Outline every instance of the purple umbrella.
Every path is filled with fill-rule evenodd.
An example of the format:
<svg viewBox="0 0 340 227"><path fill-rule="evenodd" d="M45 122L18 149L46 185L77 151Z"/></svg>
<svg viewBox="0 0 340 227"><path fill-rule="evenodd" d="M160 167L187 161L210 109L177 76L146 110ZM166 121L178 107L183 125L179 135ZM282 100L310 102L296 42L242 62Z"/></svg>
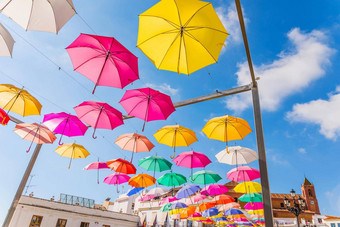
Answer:
<svg viewBox="0 0 340 227"><path fill-rule="evenodd" d="M188 207L185 203L179 202L175 203L170 206L170 209L180 209Z"/></svg>
<svg viewBox="0 0 340 227"><path fill-rule="evenodd" d="M198 185L192 184L194 185L187 185L183 187L177 192L176 197L176 198L181 199L188 197L194 194L199 190L200 190L200 187Z"/></svg>

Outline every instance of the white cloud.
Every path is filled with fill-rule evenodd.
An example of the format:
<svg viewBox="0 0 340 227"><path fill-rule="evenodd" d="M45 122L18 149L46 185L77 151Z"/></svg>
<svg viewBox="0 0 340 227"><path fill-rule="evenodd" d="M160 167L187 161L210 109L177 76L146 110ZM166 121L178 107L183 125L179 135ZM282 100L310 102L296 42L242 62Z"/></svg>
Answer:
<svg viewBox="0 0 340 227"><path fill-rule="evenodd" d="M299 104L295 104L291 112L287 113L287 117L289 121L294 122L303 122L308 123L315 124L320 126L320 133L326 137L326 138L335 140L336 138L340 136L340 90L338 85L335 92L330 94L328 100L319 99L310 101L310 102Z"/></svg>
<svg viewBox="0 0 340 227"><path fill-rule="evenodd" d="M330 65L330 57L335 51L328 46L326 42L326 37L324 33L318 30L314 30L309 33L304 33L298 28L294 28L287 34L288 38L292 45L291 49L282 52L278 55L278 59L269 63L258 66L254 66L256 76L260 76L259 87L262 108L269 111L273 111L277 110L284 99L294 94L299 92L313 82L325 75L325 66ZM251 95L248 93L232 97L225 100L227 107L235 111L239 112L244 110L252 104ZM245 62L238 65L237 80L238 85L244 85L251 83L248 64Z"/></svg>
<svg viewBox="0 0 340 227"><path fill-rule="evenodd" d="M149 87L164 93L169 95L171 96L175 96L179 94L179 89L173 88L168 84L167 83L161 84L145 83L146 87Z"/></svg>
<svg viewBox="0 0 340 227"><path fill-rule="evenodd" d="M298 152L302 154L306 154L307 152L305 148L300 148L299 147Z"/></svg>

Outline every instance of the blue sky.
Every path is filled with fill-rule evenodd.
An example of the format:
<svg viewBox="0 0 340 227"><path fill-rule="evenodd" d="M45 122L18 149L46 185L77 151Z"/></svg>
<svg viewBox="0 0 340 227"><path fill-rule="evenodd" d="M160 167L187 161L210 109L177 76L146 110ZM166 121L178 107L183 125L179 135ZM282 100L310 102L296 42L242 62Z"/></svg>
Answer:
<svg viewBox="0 0 340 227"><path fill-rule="evenodd" d="M340 68L338 51L340 34L339 15L340 1L249 1L243 0L243 5L249 42L256 73L260 78L259 82L271 191L277 193L288 193L292 187L299 191L305 175L315 185L321 213L340 216L340 177L338 168L340 125L340 79L338 75ZM104 0L94 3L90 0L74 1L77 11L99 35L114 37L139 57L140 79L123 90L149 86L171 95L174 102L249 83L250 79L245 63L246 58L239 28L237 15L233 1L212 1L214 6L230 35L217 64L211 65L188 76L166 71L158 71L136 46L138 27L138 15L158 1L122 0ZM16 41L12 58L0 58L0 83L10 83L20 87L22 83L43 105L42 114L64 111L74 113L73 107L87 100L104 101L125 113L118 102L125 92L119 89L106 87L97 87L96 96L90 95L94 84L74 70L65 49L81 33L93 33L76 14L57 35L38 32L27 32L4 16L0 14L0 22L9 29ZM86 159L73 161L71 169L67 169L69 160L60 156L54 152L57 144L44 146L32 172L35 176L29 192L34 191L35 196L46 198L64 193L95 199L97 204L109 197L113 199L117 196L115 187L96 183L96 172L81 170L88 163L96 161L98 157L103 161L121 157L130 158L131 152L121 150L113 143L119 134L141 131L143 121L136 119L132 119L113 131L98 130L98 140L91 139L92 129L83 137L64 138L65 142L76 142L82 144L92 155ZM152 135L158 129L165 125L178 123L195 131L199 140L189 148L178 148L177 153L191 149L207 154L215 164L206 167L224 177L220 183L227 183L226 174L233 167L216 162L214 155L224 148L224 143L207 139L200 131L209 118L228 114L246 119L254 130L253 116L249 94L245 94L180 108L166 121L151 122L146 125L145 135L157 145L150 153L135 154L135 165L138 159L157 153L169 159L173 149L164 145L157 144ZM0 167L0 220L4 217L32 153L25 152L30 142L21 140L12 130L16 126L11 122L8 126L0 128L0 155L2 163ZM236 144L256 150L256 142L255 133L251 133L242 141L236 141ZM27 40L71 75L73 79L61 71L22 39ZM23 117L14 115L26 122L42 122L42 116ZM174 171L180 171L189 176L189 169L174 167ZM101 180L111 172L101 171ZM251 163L252 167L258 168L258 163Z"/></svg>

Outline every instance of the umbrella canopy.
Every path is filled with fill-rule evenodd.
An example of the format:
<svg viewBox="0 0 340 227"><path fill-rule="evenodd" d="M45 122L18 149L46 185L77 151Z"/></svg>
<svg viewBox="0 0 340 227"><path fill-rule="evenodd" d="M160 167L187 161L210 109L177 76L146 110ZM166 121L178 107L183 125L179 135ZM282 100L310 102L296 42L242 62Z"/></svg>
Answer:
<svg viewBox="0 0 340 227"><path fill-rule="evenodd" d="M0 38L1 36L0 43L0 56L3 56L12 57L12 53L14 44L15 42L13 38L6 28L0 23Z"/></svg>
<svg viewBox="0 0 340 227"><path fill-rule="evenodd" d="M109 169L109 167L108 167L106 162L95 162L91 163L84 167L83 170L90 170L97 169L95 170L100 169Z"/></svg>
<svg viewBox="0 0 340 227"><path fill-rule="evenodd" d="M209 185L203 188L201 192L200 193L204 195L218 195L223 194L229 191L229 190L226 186L218 184L213 184Z"/></svg>
<svg viewBox="0 0 340 227"><path fill-rule="evenodd" d="M46 0L36 1L18 0L14 1L10 0L4 0L0 2L0 12L8 17L18 24L26 30L44 31L45 32L58 33L67 21L71 19L76 12L72 0L62 0L54 1Z"/></svg>
<svg viewBox="0 0 340 227"><path fill-rule="evenodd" d="M246 211L250 214L261 215L264 215L264 210L262 209L258 210L252 210Z"/></svg>
<svg viewBox="0 0 340 227"><path fill-rule="evenodd" d="M219 214L219 212L217 208L210 208L208 209L204 211L203 210L202 216L205 217L210 217L215 216Z"/></svg>
<svg viewBox="0 0 340 227"><path fill-rule="evenodd" d="M227 179L238 182L241 181L251 181L260 178L260 172L256 169L246 166L239 166L241 167L237 167L231 170L227 173Z"/></svg>
<svg viewBox="0 0 340 227"><path fill-rule="evenodd" d="M176 198L181 199L188 197L194 194L201 189L200 188L198 185L193 184L191 185L187 185L182 187L176 194Z"/></svg>
<svg viewBox="0 0 340 227"><path fill-rule="evenodd" d="M154 195L159 196L167 193L169 190L163 187L156 187L150 190L150 191L145 194L147 195Z"/></svg>
<svg viewBox="0 0 340 227"><path fill-rule="evenodd" d="M143 187L138 187L136 188L134 187L130 189L126 194L127 196L131 196L143 190L145 188Z"/></svg>
<svg viewBox="0 0 340 227"><path fill-rule="evenodd" d="M120 103L129 115L139 118L144 120L143 130L144 132L145 122L157 120L166 120L170 114L175 111L171 98L167 95L155 90L148 88L143 88L141 89L129 90L125 92L124 96L122 98L119 103Z"/></svg>
<svg viewBox="0 0 340 227"><path fill-rule="evenodd" d="M215 202L217 205L221 205L231 203L235 201L236 200L232 197L228 195L219 195L215 197L211 202Z"/></svg>
<svg viewBox="0 0 340 227"><path fill-rule="evenodd" d="M69 144L64 144L58 147L55 151L57 153L61 156L70 158L69 168L70 168L72 160L73 159L82 158L86 158L90 153L81 145L73 143L67 143Z"/></svg>
<svg viewBox="0 0 340 227"><path fill-rule="evenodd" d="M29 149L25 152L29 152L33 142L37 144L53 143L56 139L55 135L46 127L42 125L35 123L20 123L15 126L14 132L17 134L22 138L31 142Z"/></svg>
<svg viewBox="0 0 340 227"><path fill-rule="evenodd" d="M225 216L234 215L244 215L244 214L241 210L237 209L230 209L224 212L226 213L224 214Z"/></svg>
<svg viewBox="0 0 340 227"><path fill-rule="evenodd" d="M86 101L75 107L74 108L75 111L79 119L94 128L93 137L93 138L97 138L94 135L97 128L106 129L110 129L112 130L117 127L123 124L124 124L122 114L121 112L115 109L106 103L100 102L88 101Z"/></svg>
<svg viewBox="0 0 340 227"><path fill-rule="evenodd" d="M154 146L148 138L142 135L135 133L127 133L129 134L125 134L121 135L116 139L115 144L117 144L121 149L130 151L134 152L132 154L131 161L129 162L132 162L134 153L143 152L149 152L152 148L153 150Z"/></svg>
<svg viewBox="0 0 340 227"><path fill-rule="evenodd" d="M155 65L159 69L174 71L178 73L190 74L206 66L217 62L220 53L228 34L213 8L212 4L208 2L192 0L183 1L175 0L162 0L151 8L139 15L139 31L137 45L144 53Z"/></svg>
<svg viewBox="0 0 340 227"><path fill-rule="evenodd" d="M217 183L218 181L222 179L219 175L213 172L214 171L200 170L202 171L197 171L197 172L192 175L194 176L189 177L189 181L190 181L197 184L205 184L203 185Z"/></svg>
<svg viewBox="0 0 340 227"><path fill-rule="evenodd" d="M263 203L261 202L251 202L247 203L244 207L244 209L249 210L262 210L263 208Z"/></svg>
<svg viewBox="0 0 340 227"><path fill-rule="evenodd" d="M10 119L9 117L4 110L0 108L0 124L3 125L7 125L7 123L8 123Z"/></svg>
<svg viewBox="0 0 340 227"><path fill-rule="evenodd" d="M179 202L175 202L177 203L173 203L170 207L170 209L180 209L188 207L185 203Z"/></svg>
<svg viewBox="0 0 340 227"><path fill-rule="evenodd" d="M8 84L0 84L0 105L3 109L8 110L7 114L5 115L7 116L9 111L11 111L18 114L22 116L36 115L40 115L41 110L42 106L37 99L36 99L29 93L26 90L18 88L12 85Z"/></svg>
<svg viewBox="0 0 340 227"><path fill-rule="evenodd" d="M240 165L249 164L249 163L258 159L257 153L254 151L248 148L237 146L233 146L235 147L228 147L228 151L225 149L220 152L216 155L214 156L217 158L218 162L227 164L232 165Z"/></svg>
<svg viewBox="0 0 340 227"><path fill-rule="evenodd" d="M173 160L177 166L181 166L184 167L192 169L191 170L191 176L192 174L193 168L199 168L204 167L211 163L210 159L205 155L202 153L193 151L189 151L187 152L183 152L180 154Z"/></svg>
<svg viewBox="0 0 340 227"><path fill-rule="evenodd" d="M183 211L184 208L176 209L171 209L171 208L170 206L171 211L170 209L169 215L176 215L177 216L178 214L178 217L173 218L175 217L172 218L174 219L179 219L180 218L179 214ZM172 203L171 207L173 205Z"/></svg>
<svg viewBox="0 0 340 227"><path fill-rule="evenodd" d="M198 206L198 210L201 212L210 208L214 207L215 205L215 204L210 202L207 202L203 203Z"/></svg>
<svg viewBox="0 0 340 227"><path fill-rule="evenodd" d="M256 182L242 182L244 183L239 183L234 189L235 192L242 193L260 193L262 191L261 184L260 184Z"/></svg>
<svg viewBox="0 0 340 227"><path fill-rule="evenodd" d="M80 36L72 43L66 49L71 58L74 70L80 73L92 81L95 85L92 93L94 93L97 86L107 86L119 88L123 88L127 85L138 79L139 79L138 68L138 58L134 55L114 38L87 34L80 34Z"/></svg>
<svg viewBox="0 0 340 227"><path fill-rule="evenodd" d="M193 213L195 214L190 215L188 219L193 220L197 219L195 220L197 220L203 216L199 213L197 212Z"/></svg>
<svg viewBox="0 0 340 227"><path fill-rule="evenodd" d="M170 211L171 209L170 208L172 204L173 203L168 203L163 206L162 207L160 210L163 212Z"/></svg>
<svg viewBox="0 0 340 227"><path fill-rule="evenodd" d="M219 211L224 211L234 208L239 208L241 207L239 203L233 202L225 204L223 204L219 209Z"/></svg>
<svg viewBox="0 0 340 227"><path fill-rule="evenodd" d="M184 208L180 214L180 218L182 219L186 219L195 213L196 207L194 206L189 206L186 208Z"/></svg>
<svg viewBox="0 0 340 227"><path fill-rule="evenodd" d="M149 171L155 171L160 172L168 170L170 170L172 166L172 163L160 156L148 156L150 157L146 157L140 160L138 165L143 168Z"/></svg>
<svg viewBox="0 0 340 227"><path fill-rule="evenodd" d="M129 180L129 185L133 186L134 187L148 187L155 184L156 180L156 179L151 176L147 174L139 174L133 177Z"/></svg>
<svg viewBox="0 0 340 227"><path fill-rule="evenodd" d="M156 195L144 195L146 196L141 196L138 200L138 201L142 201L142 202L151 200L156 197L158 196Z"/></svg>
<svg viewBox="0 0 340 227"><path fill-rule="evenodd" d="M191 200L195 203L196 203L205 199L208 198L207 196L199 194L197 194L193 196L192 195Z"/></svg>
<svg viewBox="0 0 340 227"><path fill-rule="evenodd" d="M134 174L136 173L136 169L134 165L126 160L122 159L115 159L107 162L108 167L113 170L120 173L129 174Z"/></svg>
<svg viewBox="0 0 340 227"><path fill-rule="evenodd" d="M104 183L112 185L116 185L128 182L130 178L128 175L120 173L114 173L109 175L104 179Z"/></svg>
<svg viewBox="0 0 340 227"><path fill-rule="evenodd" d="M186 177L182 175L177 173L174 173L170 172L172 173L167 173L160 177L157 181L159 184L167 186L178 186L183 184L187 182Z"/></svg>
<svg viewBox="0 0 340 227"><path fill-rule="evenodd" d="M240 201L245 202L261 202L263 201L262 196L261 194L255 193L247 193L249 194L245 194L240 197L239 198Z"/></svg>
<svg viewBox="0 0 340 227"><path fill-rule="evenodd" d="M59 141L59 145L62 145L61 141L63 135L70 137L79 136L83 136L86 132L88 128L85 124L80 121L76 116L68 114L64 112L60 112L62 113L55 113L47 114L44 116L43 123L51 130L55 133L60 134L61 134L60 140Z"/></svg>
<svg viewBox="0 0 340 227"><path fill-rule="evenodd" d="M179 199L173 196L168 196L164 198L163 198L159 204L159 205L163 205L164 204L173 202L178 200Z"/></svg>
<svg viewBox="0 0 340 227"><path fill-rule="evenodd" d="M175 147L186 146L188 146L197 141L196 135L195 132L187 128L183 127L179 125L169 125L163 127L157 131L154 135L158 143L164 144L171 147L174 147L174 153L172 157L171 156L172 160L175 156Z"/></svg>

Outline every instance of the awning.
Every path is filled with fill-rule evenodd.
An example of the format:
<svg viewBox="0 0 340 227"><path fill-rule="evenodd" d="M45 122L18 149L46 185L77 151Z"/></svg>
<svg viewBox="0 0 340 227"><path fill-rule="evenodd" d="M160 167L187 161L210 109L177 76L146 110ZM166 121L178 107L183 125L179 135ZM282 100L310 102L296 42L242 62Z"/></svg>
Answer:
<svg viewBox="0 0 340 227"><path fill-rule="evenodd" d="M159 219L158 224L160 225L164 225L166 219L168 214L168 212L162 212L162 213Z"/></svg>
<svg viewBox="0 0 340 227"><path fill-rule="evenodd" d="M146 213L142 213L142 216L140 218L140 223L142 226L144 222L146 217Z"/></svg>
<svg viewBox="0 0 340 227"><path fill-rule="evenodd" d="M151 226L153 226L153 225L155 221L157 216L157 212L153 212L151 215L151 218L147 220L147 224Z"/></svg>

